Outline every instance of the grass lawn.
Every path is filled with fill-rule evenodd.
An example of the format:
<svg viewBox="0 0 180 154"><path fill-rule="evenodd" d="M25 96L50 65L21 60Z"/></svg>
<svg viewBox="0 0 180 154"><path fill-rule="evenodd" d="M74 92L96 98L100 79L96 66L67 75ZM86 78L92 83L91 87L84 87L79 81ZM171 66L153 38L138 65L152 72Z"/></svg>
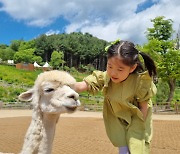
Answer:
<svg viewBox="0 0 180 154"><path fill-rule="evenodd" d="M20 93L24 91L25 91L33 86L34 82L38 75L39 74L43 71L39 70L31 71L24 70L21 70L17 69L13 66L0 65L0 101L11 103L9 102L18 102L18 100L17 98ZM81 105L92 104L97 104L97 106L102 106L103 97L102 97L101 93L99 93L95 96L90 95L86 92L84 92L80 94ZM70 72L71 75L78 81L82 81L84 77L88 76L90 74L86 73L74 72Z"/></svg>

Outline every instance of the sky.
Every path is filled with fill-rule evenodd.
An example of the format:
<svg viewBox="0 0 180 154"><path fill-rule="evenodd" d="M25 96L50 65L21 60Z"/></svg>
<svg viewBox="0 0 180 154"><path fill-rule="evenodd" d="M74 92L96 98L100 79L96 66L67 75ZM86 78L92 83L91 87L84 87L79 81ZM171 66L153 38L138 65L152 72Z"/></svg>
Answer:
<svg viewBox="0 0 180 154"><path fill-rule="evenodd" d="M26 41L34 39L43 34L49 35L56 34L76 32L80 32L84 33L88 32L94 36L107 41L111 41L115 40L119 38L125 40L131 41L135 43L141 45L147 42L145 33L147 29L153 26L151 20L158 16L163 16L167 19L173 19L173 29L177 32L179 27L180 21L180 0L0 0L0 44L5 44L9 45L13 40L18 40L22 39Z"/></svg>

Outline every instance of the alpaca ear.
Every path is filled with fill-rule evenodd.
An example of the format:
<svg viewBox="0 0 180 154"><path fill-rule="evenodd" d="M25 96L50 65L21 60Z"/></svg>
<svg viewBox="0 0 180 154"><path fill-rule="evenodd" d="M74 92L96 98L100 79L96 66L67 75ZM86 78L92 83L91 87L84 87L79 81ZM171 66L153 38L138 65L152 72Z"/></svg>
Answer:
<svg viewBox="0 0 180 154"><path fill-rule="evenodd" d="M34 91L34 89L31 89L27 91L22 93L18 96L18 99L22 101L31 101L33 97L32 98Z"/></svg>

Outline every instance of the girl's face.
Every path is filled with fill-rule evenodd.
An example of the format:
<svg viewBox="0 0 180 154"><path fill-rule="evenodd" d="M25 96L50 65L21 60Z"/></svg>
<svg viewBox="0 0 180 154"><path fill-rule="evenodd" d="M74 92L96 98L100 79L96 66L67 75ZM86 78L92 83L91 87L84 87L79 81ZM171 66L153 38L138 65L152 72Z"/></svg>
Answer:
<svg viewBox="0 0 180 154"><path fill-rule="evenodd" d="M137 65L138 64L136 64L132 66L125 65L122 61L122 60L119 56L116 56L109 58L107 62L107 73L108 75L114 83L118 83L123 81L127 78L130 73L131 73L136 69Z"/></svg>

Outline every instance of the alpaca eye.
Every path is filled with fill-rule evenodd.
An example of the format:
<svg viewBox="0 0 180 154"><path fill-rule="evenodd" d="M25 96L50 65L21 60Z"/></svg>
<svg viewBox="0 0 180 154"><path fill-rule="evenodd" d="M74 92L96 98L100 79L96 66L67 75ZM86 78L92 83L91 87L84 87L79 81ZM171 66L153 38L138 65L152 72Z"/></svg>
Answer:
<svg viewBox="0 0 180 154"><path fill-rule="evenodd" d="M75 99L75 96L73 95L71 95L67 97L70 97L68 98Z"/></svg>
<svg viewBox="0 0 180 154"><path fill-rule="evenodd" d="M52 88L48 88L50 89L46 89L45 92L51 92L55 90Z"/></svg>

